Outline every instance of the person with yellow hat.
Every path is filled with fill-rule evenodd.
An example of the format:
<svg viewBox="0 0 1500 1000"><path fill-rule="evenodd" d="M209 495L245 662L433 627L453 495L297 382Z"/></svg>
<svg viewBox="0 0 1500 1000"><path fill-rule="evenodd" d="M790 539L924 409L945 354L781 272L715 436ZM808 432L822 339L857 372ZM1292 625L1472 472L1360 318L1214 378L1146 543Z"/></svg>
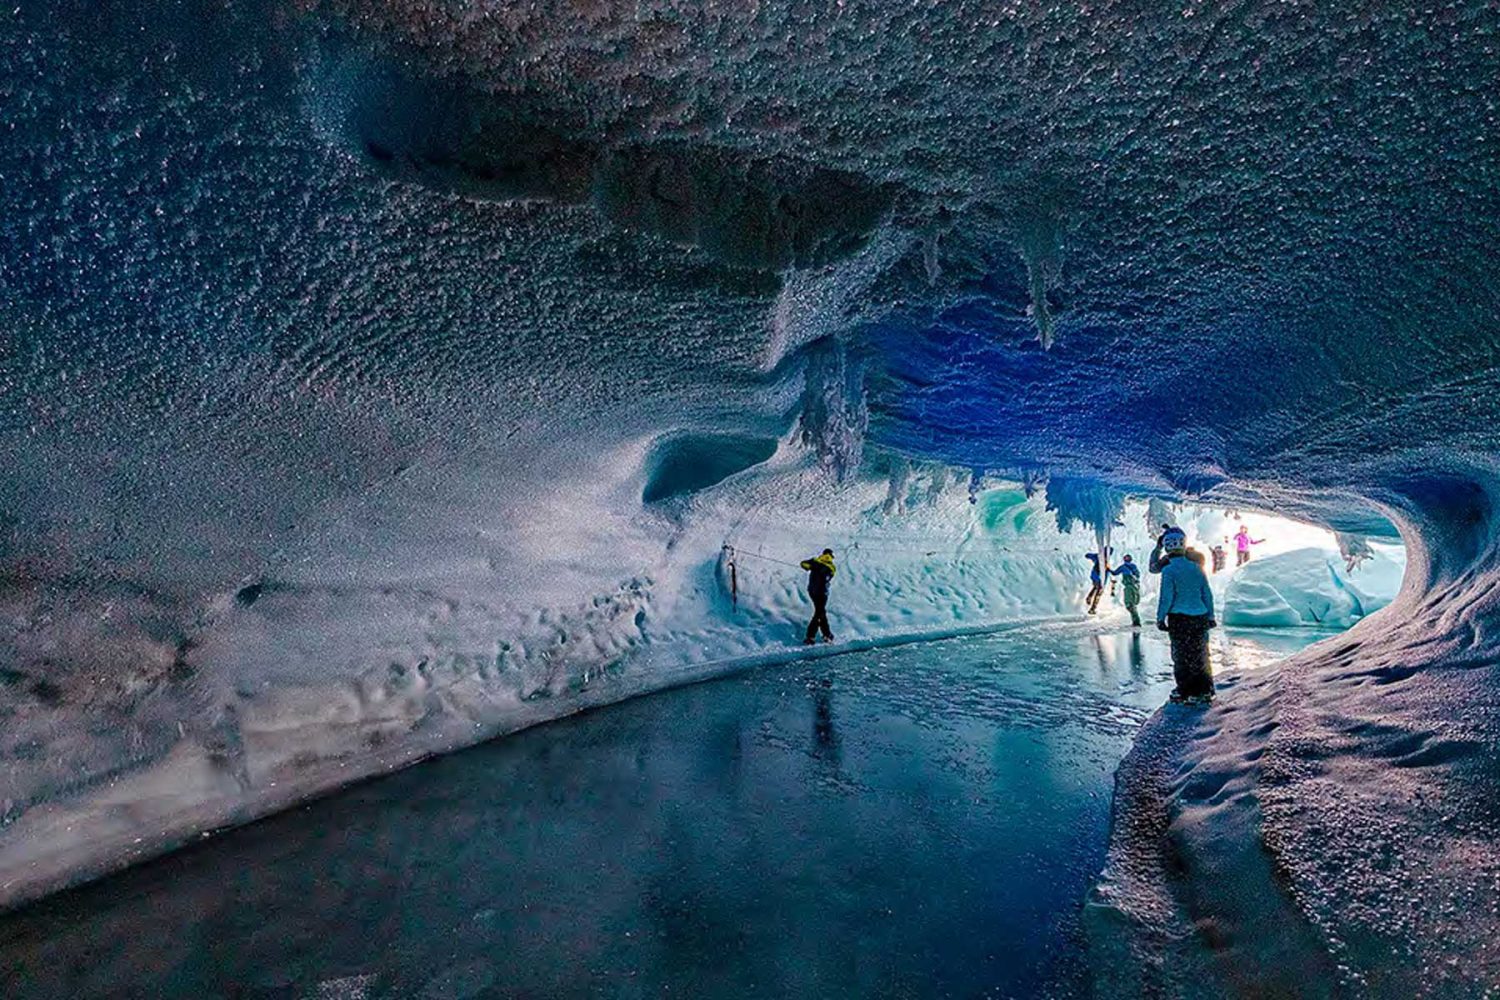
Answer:
<svg viewBox="0 0 1500 1000"><path fill-rule="evenodd" d="M836 573L833 550L826 547L820 555L801 562L800 567L809 573L807 589L814 606L814 614L807 628L804 644L809 645L814 644L817 633L820 629L825 642L833 642L833 637L827 616L827 605L830 582Z"/></svg>

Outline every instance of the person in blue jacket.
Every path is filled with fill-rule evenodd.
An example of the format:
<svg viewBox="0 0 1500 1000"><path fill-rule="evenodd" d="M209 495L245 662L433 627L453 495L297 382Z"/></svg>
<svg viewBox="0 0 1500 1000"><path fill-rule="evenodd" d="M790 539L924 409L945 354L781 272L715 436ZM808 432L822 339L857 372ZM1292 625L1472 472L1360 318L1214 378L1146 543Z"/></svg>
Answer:
<svg viewBox="0 0 1500 1000"><path fill-rule="evenodd" d="M1085 602L1090 615L1096 614L1098 605L1103 593L1103 579L1108 571L1101 568L1101 558L1099 553L1089 552L1084 557L1091 561L1090 578L1091 586L1086 596Z"/></svg>
<svg viewBox="0 0 1500 1000"><path fill-rule="evenodd" d="M1194 560L1187 551L1185 535L1179 531L1169 531L1162 537L1164 558L1161 570L1161 588L1156 616L1158 628L1169 633L1174 675L1177 685L1171 697L1175 701L1205 701L1211 698L1214 690L1208 648L1208 632L1216 626L1214 598L1200 557Z"/></svg>
<svg viewBox="0 0 1500 1000"><path fill-rule="evenodd" d="M1142 624L1138 610L1141 598L1141 580L1139 568L1134 562L1131 555L1125 554L1120 566L1106 571L1110 575L1118 576L1122 584L1124 604L1131 617L1134 628L1140 628Z"/></svg>

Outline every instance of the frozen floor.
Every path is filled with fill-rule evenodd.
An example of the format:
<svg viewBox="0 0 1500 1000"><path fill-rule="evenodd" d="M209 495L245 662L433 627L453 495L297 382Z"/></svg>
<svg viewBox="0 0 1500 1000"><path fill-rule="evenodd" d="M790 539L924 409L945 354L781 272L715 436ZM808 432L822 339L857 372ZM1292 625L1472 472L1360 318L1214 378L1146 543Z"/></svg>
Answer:
<svg viewBox="0 0 1500 1000"><path fill-rule="evenodd" d="M10 997L180 997L457 998L461 997L1064 996L1078 989L1077 908L1104 859L1113 773L1137 729L1171 688L1163 635L1110 630L1102 623L1059 623L792 664L645 697L537 728L360 786L0 919L0 976ZM1256 669L1328 633L1227 631L1216 638L1220 670Z"/></svg>

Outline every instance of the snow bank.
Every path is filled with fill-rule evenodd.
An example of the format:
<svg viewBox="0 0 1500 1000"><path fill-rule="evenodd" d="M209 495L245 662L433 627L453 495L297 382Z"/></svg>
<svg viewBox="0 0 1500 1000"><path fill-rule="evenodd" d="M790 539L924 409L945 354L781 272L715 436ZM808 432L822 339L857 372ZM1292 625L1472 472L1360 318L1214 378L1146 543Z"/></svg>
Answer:
<svg viewBox="0 0 1500 1000"><path fill-rule="evenodd" d="M1323 626L1342 629L1389 604L1400 590L1405 567L1404 549L1381 546L1372 557L1351 571L1337 549L1307 548L1254 560L1233 572L1225 589L1221 617L1224 624L1255 627Z"/></svg>

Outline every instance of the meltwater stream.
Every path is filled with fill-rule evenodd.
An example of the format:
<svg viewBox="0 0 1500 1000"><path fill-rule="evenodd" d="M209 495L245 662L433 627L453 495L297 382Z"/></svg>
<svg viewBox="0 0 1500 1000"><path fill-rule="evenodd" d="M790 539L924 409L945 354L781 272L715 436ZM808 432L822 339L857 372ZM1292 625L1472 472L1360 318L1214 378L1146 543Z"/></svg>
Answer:
<svg viewBox="0 0 1500 1000"><path fill-rule="evenodd" d="M1163 637L1075 623L1059 623L784 665L650 696L543 726L360 786L0 919L0 976L10 997L429 997L1061 996L1082 988L1078 908L1104 857L1114 771L1137 730L1172 686ZM1215 641L1225 681L1287 655L1326 633L1226 631Z"/></svg>

